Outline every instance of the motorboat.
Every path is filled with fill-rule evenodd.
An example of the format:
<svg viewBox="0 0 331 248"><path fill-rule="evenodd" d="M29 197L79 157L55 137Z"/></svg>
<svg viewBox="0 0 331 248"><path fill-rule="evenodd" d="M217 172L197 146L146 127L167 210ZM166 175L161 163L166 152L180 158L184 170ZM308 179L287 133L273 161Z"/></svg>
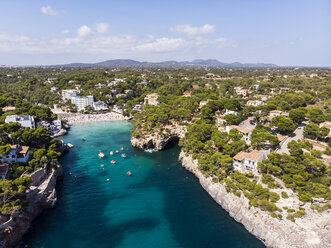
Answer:
<svg viewBox="0 0 331 248"><path fill-rule="evenodd" d="M101 150L98 155L101 159L102 158L105 156L103 152L102 154Z"/></svg>
<svg viewBox="0 0 331 248"><path fill-rule="evenodd" d="M123 153L121 156L124 158L128 157L126 155L126 154Z"/></svg>

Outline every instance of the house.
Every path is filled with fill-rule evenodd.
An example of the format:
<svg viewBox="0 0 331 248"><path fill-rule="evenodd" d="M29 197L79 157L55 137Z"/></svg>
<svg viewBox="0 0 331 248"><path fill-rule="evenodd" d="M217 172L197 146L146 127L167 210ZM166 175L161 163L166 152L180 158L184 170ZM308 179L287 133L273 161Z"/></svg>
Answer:
<svg viewBox="0 0 331 248"><path fill-rule="evenodd" d="M248 89L244 89L241 87L234 87L234 91L235 90L237 95L241 95L244 99L245 98L249 96L249 92Z"/></svg>
<svg viewBox="0 0 331 248"><path fill-rule="evenodd" d="M11 148L10 152L6 155L4 155L0 154L0 160L4 161L2 162L10 163L15 162L24 163L28 162L29 158L29 148L28 146L12 145L9 147Z"/></svg>
<svg viewBox="0 0 331 248"><path fill-rule="evenodd" d="M58 92L59 89L58 88L53 86L54 87L51 87L50 91L54 93Z"/></svg>
<svg viewBox="0 0 331 248"><path fill-rule="evenodd" d="M95 85L95 87L101 89L103 89L107 86L105 84L97 83L99 84Z"/></svg>
<svg viewBox="0 0 331 248"><path fill-rule="evenodd" d="M183 92L183 95L182 96L186 97L191 96L191 91L187 91Z"/></svg>
<svg viewBox="0 0 331 248"><path fill-rule="evenodd" d="M118 78L116 78L107 85L109 86L115 86L120 82L126 82L126 78L122 79Z"/></svg>
<svg viewBox="0 0 331 248"><path fill-rule="evenodd" d="M0 167L0 178L2 179L6 179L8 174L9 166L8 164L1 164Z"/></svg>
<svg viewBox="0 0 331 248"><path fill-rule="evenodd" d="M255 107L264 105L264 103L262 101L258 100L248 100L246 105L249 106L254 106Z"/></svg>
<svg viewBox="0 0 331 248"><path fill-rule="evenodd" d="M3 113L12 112L16 109L15 106L6 106L2 108L2 111Z"/></svg>
<svg viewBox="0 0 331 248"><path fill-rule="evenodd" d="M260 86L259 84L256 84L252 86L255 88L253 89L258 90Z"/></svg>
<svg viewBox="0 0 331 248"><path fill-rule="evenodd" d="M204 106L210 101L212 100L210 99L205 100L207 101L200 101L199 106L200 109Z"/></svg>
<svg viewBox="0 0 331 248"><path fill-rule="evenodd" d="M270 154L270 150L254 150L250 152L246 152L242 151L237 154L233 157L233 167L234 169L245 170L256 171L258 163L267 158L267 155Z"/></svg>
<svg viewBox="0 0 331 248"><path fill-rule="evenodd" d="M254 97L259 99L264 102L265 101L271 97L272 96L266 95L254 95Z"/></svg>
<svg viewBox="0 0 331 248"><path fill-rule="evenodd" d="M87 96L77 96L71 97L71 100L72 104L76 105L77 108L80 112L80 110L84 110L86 106L92 106L93 102L93 96L91 95Z"/></svg>
<svg viewBox="0 0 331 248"><path fill-rule="evenodd" d="M219 110L215 112L215 122L217 126L221 126L226 123L225 116L225 114L221 114L221 113Z"/></svg>
<svg viewBox="0 0 331 248"><path fill-rule="evenodd" d="M58 133L62 128L62 124L61 120L56 120L52 122L52 124L48 122L44 121L39 122L38 121L37 126L40 126L44 128L52 135L54 135Z"/></svg>
<svg viewBox="0 0 331 248"><path fill-rule="evenodd" d="M20 116L14 115L8 115L7 117L6 115L5 123L16 122L20 123L23 128L27 127L31 128L35 128L35 122L34 117L33 117L29 115Z"/></svg>
<svg viewBox="0 0 331 248"><path fill-rule="evenodd" d="M48 84L52 83L52 82L56 81L56 78L48 78L44 83L45 85Z"/></svg>
<svg viewBox="0 0 331 248"><path fill-rule="evenodd" d="M123 112L123 106L120 106L114 105L112 110L114 110L112 111L118 113L122 114Z"/></svg>
<svg viewBox="0 0 331 248"><path fill-rule="evenodd" d="M108 106L104 103L106 102L100 101L95 101L97 102L93 102L92 106L95 111L106 110L108 110Z"/></svg>
<svg viewBox="0 0 331 248"><path fill-rule="evenodd" d="M226 126L226 132L229 133L231 129L236 129L243 135L242 140L244 140L248 146L249 144L250 146L251 140L250 142L250 137L253 130L253 129L242 126L230 125L231 126Z"/></svg>
<svg viewBox="0 0 331 248"><path fill-rule="evenodd" d="M199 89L201 87L198 85L193 85L192 88L195 89Z"/></svg>
<svg viewBox="0 0 331 248"><path fill-rule="evenodd" d="M117 94L116 97L119 98L127 98L127 95L125 94Z"/></svg>
<svg viewBox="0 0 331 248"><path fill-rule="evenodd" d="M132 110L134 110L139 112L143 111L141 110L142 106L141 104L138 104L134 106Z"/></svg>
<svg viewBox="0 0 331 248"><path fill-rule="evenodd" d="M272 120L273 117L281 115L287 118L289 117L289 113L288 112L284 112L279 110L273 110L269 112L269 116Z"/></svg>
<svg viewBox="0 0 331 248"><path fill-rule="evenodd" d="M290 91L291 89L287 87L281 87L280 89L280 93L286 93Z"/></svg>
<svg viewBox="0 0 331 248"><path fill-rule="evenodd" d="M229 114L238 115L238 112L226 109L225 114L225 115Z"/></svg>
<svg viewBox="0 0 331 248"><path fill-rule="evenodd" d="M144 104L155 105L157 106L161 104L157 101L159 96L157 93L153 93L153 94L146 95L146 97L144 99Z"/></svg>
<svg viewBox="0 0 331 248"><path fill-rule="evenodd" d="M125 90L125 92L124 90L125 94L129 95L133 95L133 90Z"/></svg>
<svg viewBox="0 0 331 248"><path fill-rule="evenodd" d="M62 90L62 97L63 101L71 100L72 97L76 97L78 94L78 90L76 89L69 89L65 90Z"/></svg>

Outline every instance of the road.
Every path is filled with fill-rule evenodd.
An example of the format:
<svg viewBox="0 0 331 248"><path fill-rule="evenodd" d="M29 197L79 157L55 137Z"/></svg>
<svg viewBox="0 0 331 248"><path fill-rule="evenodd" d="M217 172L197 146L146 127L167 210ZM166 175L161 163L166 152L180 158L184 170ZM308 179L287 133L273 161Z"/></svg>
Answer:
<svg viewBox="0 0 331 248"><path fill-rule="evenodd" d="M300 124L299 124L298 128L294 130L294 131L282 144L280 148L275 151L278 153L285 153L289 154L289 151L287 147L288 143L294 140L302 140L303 138L303 131L304 127L308 124L308 121L305 121Z"/></svg>

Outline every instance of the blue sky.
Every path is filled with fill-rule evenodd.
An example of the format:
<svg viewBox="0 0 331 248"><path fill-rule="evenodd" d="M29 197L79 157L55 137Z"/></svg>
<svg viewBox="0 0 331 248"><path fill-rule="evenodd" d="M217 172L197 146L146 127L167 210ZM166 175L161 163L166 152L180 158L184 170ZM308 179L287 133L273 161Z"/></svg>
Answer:
<svg viewBox="0 0 331 248"><path fill-rule="evenodd" d="M184 60L203 59L217 59L223 62L233 62L237 61L253 63L258 62L273 63L281 65L318 66L331 66L331 1L325 0L289 0L238 0L218 1L206 0L202 1L170 0L166 1L128 0L115 1L93 0L1 0L0 7L0 64L15 65L55 64L77 62L97 62L110 59L127 58L142 61Z"/></svg>

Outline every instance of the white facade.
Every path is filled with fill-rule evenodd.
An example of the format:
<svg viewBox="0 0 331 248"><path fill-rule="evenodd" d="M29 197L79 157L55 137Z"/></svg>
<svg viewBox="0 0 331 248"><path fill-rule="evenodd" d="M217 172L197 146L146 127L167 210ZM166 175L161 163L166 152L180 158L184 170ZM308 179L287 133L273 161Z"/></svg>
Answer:
<svg viewBox="0 0 331 248"><path fill-rule="evenodd" d="M91 95L87 96L79 96L71 97L71 102L75 105L76 105L77 108L80 112L80 110L84 110L86 106L92 106L93 102L93 96Z"/></svg>
<svg viewBox="0 0 331 248"><path fill-rule="evenodd" d="M249 100L247 103L247 105L257 107L257 106L261 106L265 104L261 101L259 100Z"/></svg>
<svg viewBox="0 0 331 248"><path fill-rule="evenodd" d="M266 156L271 153L270 152L269 150L254 150L248 153L243 151L242 151L235 155L233 159L233 167L234 169L256 171L258 164L258 162L261 162L268 157Z"/></svg>
<svg viewBox="0 0 331 248"><path fill-rule="evenodd" d="M94 110L96 111L103 110L108 110L108 108L106 104L102 101L96 101L98 102L93 102L93 106L92 104Z"/></svg>
<svg viewBox="0 0 331 248"><path fill-rule="evenodd" d="M250 145L251 142L250 137L253 130L252 129L241 126L238 126L232 125L230 126L226 126L226 132L229 133L231 129L236 129L243 135L242 140L244 140L247 145Z"/></svg>
<svg viewBox="0 0 331 248"><path fill-rule="evenodd" d="M8 115L7 117L6 115L5 123L16 122L20 123L22 128L26 127L33 128L35 128L35 122L33 117L28 115L22 116L12 115Z"/></svg>
<svg viewBox="0 0 331 248"><path fill-rule="evenodd" d="M0 154L0 160L4 162L10 163L15 162L25 163L28 162L29 158L29 148L28 146L12 145L11 146L11 152L10 150L9 154L5 155Z"/></svg>
<svg viewBox="0 0 331 248"><path fill-rule="evenodd" d="M63 101L70 100L71 100L72 97L76 97L78 93L78 90L74 89L69 89L67 90L62 90L62 97Z"/></svg>
<svg viewBox="0 0 331 248"><path fill-rule="evenodd" d="M147 95L144 99L144 104L154 105L158 105L157 106L161 104L157 101L159 96L157 93L154 93L152 94Z"/></svg>
<svg viewBox="0 0 331 248"><path fill-rule="evenodd" d="M226 109L225 115L229 114L238 115L238 112Z"/></svg>

